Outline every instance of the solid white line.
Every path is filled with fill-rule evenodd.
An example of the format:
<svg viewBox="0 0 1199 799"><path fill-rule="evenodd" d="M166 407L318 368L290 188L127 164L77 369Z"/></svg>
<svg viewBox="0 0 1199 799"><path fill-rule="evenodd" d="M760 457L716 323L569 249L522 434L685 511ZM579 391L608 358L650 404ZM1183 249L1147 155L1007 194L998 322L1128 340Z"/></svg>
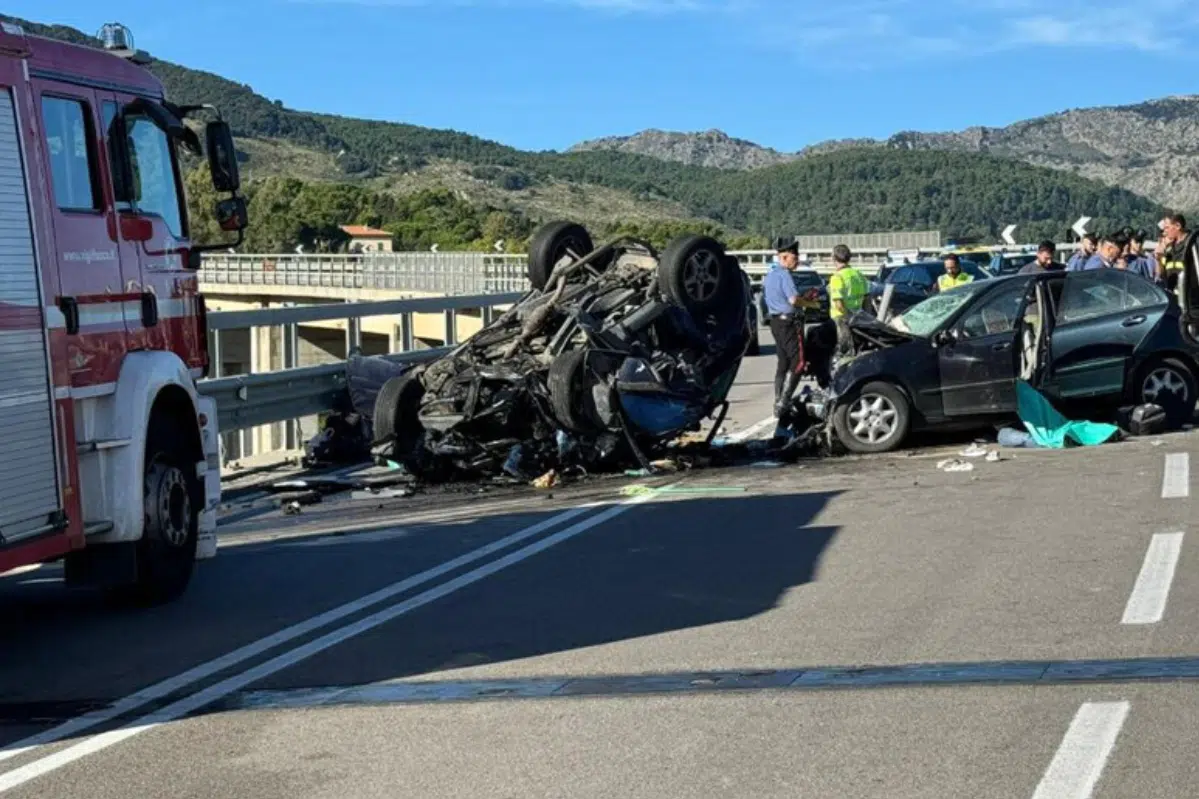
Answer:
<svg viewBox="0 0 1199 799"><path fill-rule="evenodd" d="M1033 799L1087 799L1091 797L1117 739L1130 707L1127 701L1097 703L1084 703L1076 714L1052 761L1033 795Z"/></svg>
<svg viewBox="0 0 1199 799"><path fill-rule="evenodd" d="M1152 538L1144 559L1142 567L1125 609L1122 624L1150 624L1159 622L1163 617L1176 567L1179 559L1184 533L1155 534Z"/></svg>
<svg viewBox="0 0 1199 799"><path fill-rule="evenodd" d="M391 584L381 589L298 623L120 699L114 704L78 717L51 729L19 741L0 749L0 761L11 759L40 746L70 737L126 714L280 645L317 630L350 615L435 579L445 574L572 519L598 504L578 506L423 572Z"/></svg>
<svg viewBox="0 0 1199 799"><path fill-rule="evenodd" d="M1186 498L1189 494L1189 453L1170 453L1165 456L1165 468L1163 476L1162 491L1161 495L1163 499L1178 498Z"/></svg>
<svg viewBox="0 0 1199 799"><path fill-rule="evenodd" d="M653 498L655 493L632 498L549 536L417 595L376 612L358 621L340 628L186 697L114 731L99 734L21 767L0 775L0 794L6 791L163 724L170 722L358 635L439 599L580 534L627 511L632 507Z"/></svg>

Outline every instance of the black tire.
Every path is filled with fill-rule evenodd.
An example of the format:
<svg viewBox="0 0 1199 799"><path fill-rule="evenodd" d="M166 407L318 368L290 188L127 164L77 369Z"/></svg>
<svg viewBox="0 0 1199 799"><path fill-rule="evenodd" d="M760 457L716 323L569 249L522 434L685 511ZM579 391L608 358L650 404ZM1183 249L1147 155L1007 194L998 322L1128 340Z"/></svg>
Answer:
<svg viewBox="0 0 1199 799"><path fill-rule="evenodd" d="M194 433L186 429L183 422L171 414L155 413L148 428L143 481L144 527L142 537L137 544L135 582L120 593L138 605L156 605L175 600L186 590L195 569L199 516L203 509L203 488L195 472L195 463L189 463L182 444Z"/></svg>
<svg viewBox="0 0 1199 799"><path fill-rule="evenodd" d="M735 303L743 304L745 300L741 285L740 267L733 269L730 264L736 260L727 258L723 245L711 237L693 234L680 237L669 244L660 256L658 270L659 288L666 299L696 315L705 315L727 311Z"/></svg>
<svg viewBox="0 0 1199 799"><path fill-rule="evenodd" d="M388 379L376 399L374 415L374 444L393 442L393 451L400 457L404 457L417 447L423 428L419 420L419 409L425 390L417 373L409 373Z"/></svg>
<svg viewBox="0 0 1199 799"><path fill-rule="evenodd" d="M877 453L891 451L899 447L906 438L910 427L910 406L905 394L890 382L874 381L854 390L839 404L833 415L833 425L838 438L849 451L861 454ZM875 441L854 432L855 422L849 417L863 399L870 402L874 398L882 399L884 412L888 403L894 412L893 420L889 425L890 433Z"/></svg>
<svg viewBox="0 0 1199 799"><path fill-rule="evenodd" d="M587 363L588 349L579 349L565 352L556 357L551 364L547 378L547 383L552 411L557 421L569 431L579 433L594 431L596 426L587 411Z"/></svg>
<svg viewBox="0 0 1199 799"><path fill-rule="evenodd" d="M1167 428L1176 430L1192 422L1199 397L1199 384L1191 368L1180 359L1172 357L1153 356L1139 369L1130 388L1131 402L1137 405L1151 403L1161 406L1166 413ZM1172 383L1186 394L1174 394L1164 397L1159 394L1164 386L1159 386L1156 392L1152 391L1150 383L1155 377Z"/></svg>
<svg viewBox="0 0 1199 799"><path fill-rule="evenodd" d="M573 251L576 256L580 258L595 250L592 240L587 230L579 224L565 221L559 221L546 224L536 231L530 241L528 260L528 277L533 288L540 290L545 288L557 262L567 255L568 250Z"/></svg>

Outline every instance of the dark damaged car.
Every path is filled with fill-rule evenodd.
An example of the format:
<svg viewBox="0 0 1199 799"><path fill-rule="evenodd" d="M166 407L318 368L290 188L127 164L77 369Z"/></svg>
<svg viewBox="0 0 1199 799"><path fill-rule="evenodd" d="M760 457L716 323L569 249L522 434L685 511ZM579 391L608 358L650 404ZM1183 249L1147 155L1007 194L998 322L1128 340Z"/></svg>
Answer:
<svg viewBox="0 0 1199 799"><path fill-rule="evenodd" d="M1068 417L1091 420L1120 406L1153 403L1165 408L1169 427L1177 428L1191 420L1199 393L1199 344L1195 335L1199 304L1196 291L1194 236L1188 249L1180 299L1134 273L1113 269L1015 275L970 283L927 299L884 324L868 314L858 313L850 320L854 357L839 364L823 403L810 409L831 423L836 438L852 453L885 452L899 447L913 430L980 427L1014 419L1017 408L1016 380L1026 380Z"/></svg>
<svg viewBox="0 0 1199 799"><path fill-rule="evenodd" d="M595 247L585 228L565 221L541 227L530 242L528 268L531 290L499 318L437 361L408 369L383 383L370 410L376 455L398 462L420 479L439 481L506 474L523 478L570 466L591 470L647 463L664 444L686 432L701 430L702 421L715 416L718 426L729 406L726 399L753 334L744 272L718 240L692 234L673 241L660 253L647 243L626 237Z"/></svg>

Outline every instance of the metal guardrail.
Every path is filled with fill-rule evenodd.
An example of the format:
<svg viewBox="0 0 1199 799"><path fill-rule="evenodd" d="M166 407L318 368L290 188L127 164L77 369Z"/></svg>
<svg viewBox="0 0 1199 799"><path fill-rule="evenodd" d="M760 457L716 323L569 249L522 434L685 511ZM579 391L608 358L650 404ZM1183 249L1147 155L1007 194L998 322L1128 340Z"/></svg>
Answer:
<svg viewBox="0 0 1199 799"><path fill-rule="evenodd" d="M233 445L231 434L281 422L286 423L284 448L293 450L301 445L297 420L332 409L336 396L346 388L345 361L304 367L299 366L299 325L311 322L346 320L346 354L352 353L361 346L361 319L371 317L397 317L391 353L382 357L399 362L423 362L442 356L457 344L457 311L480 308L484 326L492 320L497 307L516 303L524 292L508 292L364 302L351 302L212 313L208 316L211 360L216 366L214 377L197 382L198 391L217 400L219 424L226 450ZM222 331L282 327L282 370L227 376L220 376ZM445 313L445 348L415 349L413 314ZM236 449L243 454L249 454L255 449L252 440L242 438Z"/></svg>
<svg viewBox="0 0 1199 799"><path fill-rule="evenodd" d="M337 396L347 388L345 362L204 380L198 384L199 393L217 400L219 429L223 432L240 430L320 414L333 407ZM381 356L396 363L419 363L434 360L451 351L452 346Z"/></svg>

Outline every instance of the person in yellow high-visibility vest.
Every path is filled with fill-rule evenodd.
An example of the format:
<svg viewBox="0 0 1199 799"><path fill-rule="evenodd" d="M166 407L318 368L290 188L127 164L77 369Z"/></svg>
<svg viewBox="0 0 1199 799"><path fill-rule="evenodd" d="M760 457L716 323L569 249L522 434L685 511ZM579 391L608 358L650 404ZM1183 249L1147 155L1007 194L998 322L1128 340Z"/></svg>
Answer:
<svg viewBox="0 0 1199 799"><path fill-rule="evenodd" d="M944 258L945 273L938 278L936 285L938 293L973 281L973 277L962 270L959 258L956 253L950 253Z"/></svg>
<svg viewBox="0 0 1199 799"><path fill-rule="evenodd" d="M828 288L830 300L830 317L837 325L837 340L836 353L838 357L852 353L852 342L847 322L849 317L855 312L861 309L869 290L869 284L866 278L855 268L849 265L852 253L846 244L838 244L833 250L835 273L829 278Z"/></svg>

